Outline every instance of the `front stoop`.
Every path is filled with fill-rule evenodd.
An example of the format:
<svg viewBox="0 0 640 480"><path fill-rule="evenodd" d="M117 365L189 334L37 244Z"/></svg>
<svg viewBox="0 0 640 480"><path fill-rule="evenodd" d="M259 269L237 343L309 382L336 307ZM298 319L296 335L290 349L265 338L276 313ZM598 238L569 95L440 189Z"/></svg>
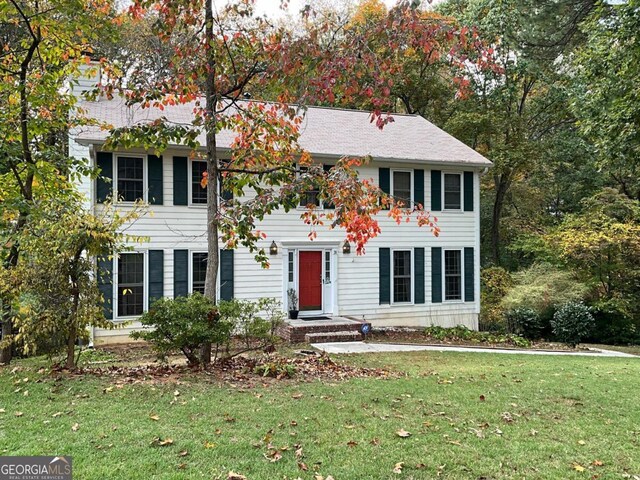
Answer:
<svg viewBox="0 0 640 480"><path fill-rule="evenodd" d="M291 343L297 343L355 341L363 340L363 336L360 331L363 322L343 317L330 317L330 320L314 320L310 321L298 320L287 320L279 331L279 335L285 340Z"/></svg>

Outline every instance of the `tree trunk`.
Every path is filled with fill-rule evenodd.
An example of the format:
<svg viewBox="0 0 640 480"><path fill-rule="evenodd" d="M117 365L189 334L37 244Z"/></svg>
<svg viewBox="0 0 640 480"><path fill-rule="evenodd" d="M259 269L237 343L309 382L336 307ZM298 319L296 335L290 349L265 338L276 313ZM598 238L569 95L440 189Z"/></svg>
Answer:
<svg viewBox="0 0 640 480"><path fill-rule="evenodd" d="M506 173L494 176L495 190L496 190L493 208L491 228L491 252L493 263L497 266L501 266L501 235L500 230L502 213L503 213L505 197L510 185L510 174Z"/></svg>
<svg viewBox="0 0 640 480"><path fill-rule="evenodd" d="M217 95L215 81L215 71L216 65L214 52L210 40L214 38L212 5L210 1L205 1L205 19L206 55L208 72L205 91L205 105L206 119L205 123L206 139L207 182L207 237L208 253L204 295L215 304L217 300L216 290L219 260L218 203L218 161L216 147L216 131L215 133ZM202 364L206 366L211 362L211 343L207 342L202 346L200 354Z"/></svg>

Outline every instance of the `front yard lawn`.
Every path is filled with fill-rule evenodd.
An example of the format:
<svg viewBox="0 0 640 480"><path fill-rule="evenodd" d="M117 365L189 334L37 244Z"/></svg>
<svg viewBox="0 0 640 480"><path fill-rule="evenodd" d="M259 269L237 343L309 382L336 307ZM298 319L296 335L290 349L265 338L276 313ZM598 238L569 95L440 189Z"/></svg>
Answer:
<svg viewBox="0 0 640 480"><path fill-rule="evenodd" d="M255 479L316 479L315 475L345 479L414 479L439 478L462 479L588 479L639 478L640 474L640 360L633 358L589 358L539 357L512 355L417 352L339 357L337 361L363 367L386 368L404 375L387 378L374 377L304 382L297 378L265 381L252 374L235 382L200 373L173 375L146 380L114 376L69 376L44 372L37 360L19 361L0 372L0 455L72 455L76 479L227 478L230 471Z"/></svg>

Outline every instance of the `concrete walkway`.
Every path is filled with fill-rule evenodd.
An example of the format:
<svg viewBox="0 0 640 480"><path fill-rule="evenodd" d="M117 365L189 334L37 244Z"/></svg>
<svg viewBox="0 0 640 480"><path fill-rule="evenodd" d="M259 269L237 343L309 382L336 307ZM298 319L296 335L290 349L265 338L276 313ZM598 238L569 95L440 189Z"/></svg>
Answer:
<svg viewBox="0 0 640 480"><path fill-rule="evenodd" d="M461 352L488 353L538 355L573 356L602 357L614 357L639 358L639 356L616 351L600 349L590 349L590 352L571 352L561 351L527 350L472 347L437 345L420 345L373 343L357 342L336 342L334 343L317 343L311 345L316 349L333 354L396 352L429 351L448 352L446 351Z"/></svg>

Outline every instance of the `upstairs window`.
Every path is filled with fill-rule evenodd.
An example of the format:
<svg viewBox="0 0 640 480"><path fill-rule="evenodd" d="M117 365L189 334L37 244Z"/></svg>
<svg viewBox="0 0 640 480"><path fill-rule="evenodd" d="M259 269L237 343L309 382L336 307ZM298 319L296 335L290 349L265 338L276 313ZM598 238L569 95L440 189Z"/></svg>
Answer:
<svg viewBox="0 0 640 480"><path fill-rule="evenodd" d="M461 250L444 250L445 296L445 300L462 300L462 275Z"/></svg>
<svg viewBox="0 0 640 480"><path fill-rule="evenodd" d="M392 171L392 194L395 200L402 202L404 207L408 207L411 205L412 197L412 175L410 171Z"/></svg>
<svg viewBox="0 0 640 480"><path fill-rule="evenodd" d="M144 254L140 253L127 253L119 255L118 264L117 286L118 298L118 317L125 317L141 315L144 309Z"/></svg>
<svg viewBox="0 0 640 480"><path fill-rule="evenodd" d="M191 161L191 204L207 204L207 193L206 188L203 188L201 184L203 178L203 174L207 169L207 165L205 161Z"/></svg>
<svg viewBox="0 0 640 480"><path fill-rule="evenodd" d="M406 303L411 302L412 281L411 252L410 250L398 250L393 252L392 275L393 273L393 303Z"/></svg>
<svg viewBox="0 0 640 480"><path fill-rule="evenodd" d="M454 174L444 173L444 210L461 210L461 195L462 175L457 173Z"/></svg>
<svg viewBox="0 0 640 480"><path fill-rule="evenodd" d="M117 196L120 201L131 202L138 200L143 200L144 196L144 159L140 157L129 157L119 156L117 159Z"/></svg>

